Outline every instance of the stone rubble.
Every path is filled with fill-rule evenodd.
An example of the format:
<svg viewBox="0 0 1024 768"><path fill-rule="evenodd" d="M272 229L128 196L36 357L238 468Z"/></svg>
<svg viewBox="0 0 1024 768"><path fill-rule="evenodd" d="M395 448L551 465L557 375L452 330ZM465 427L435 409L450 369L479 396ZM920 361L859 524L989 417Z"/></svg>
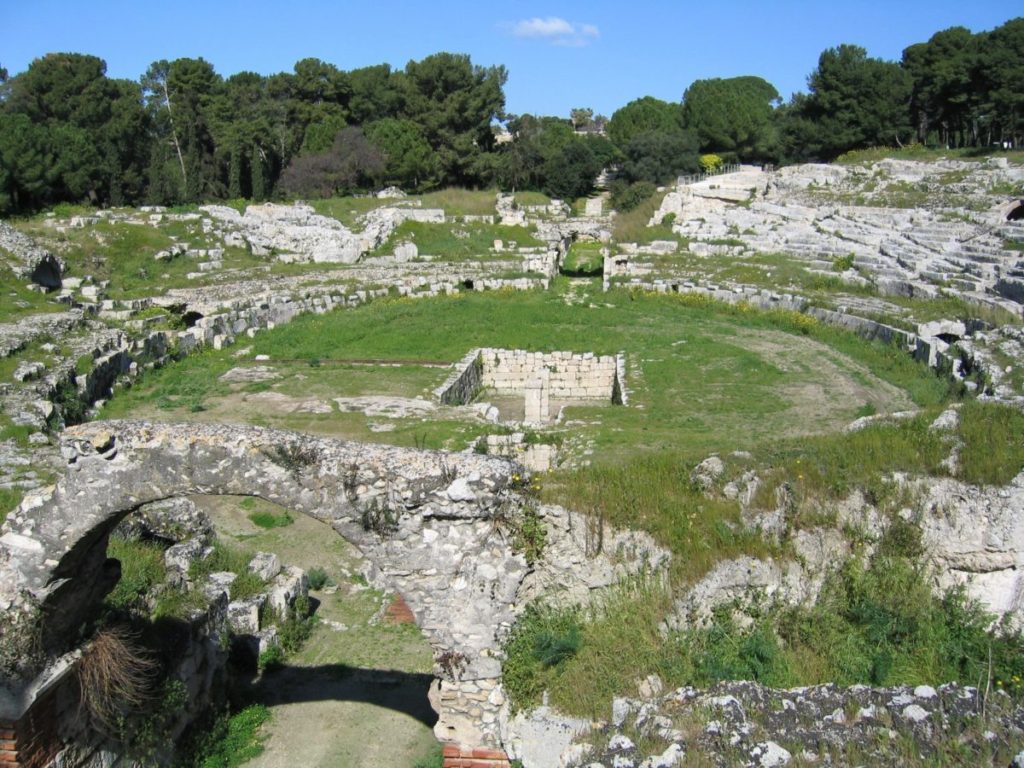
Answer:
<svg viewBox="0 0 1024 768"><path fill-rule="evenodd" d="M844 688L830 684L787 690L768 688L754 682L722 682L704 691L687 686L662 695L615 699L611 723L575 723L577 742L542 760L526 763L531 768L613 768L617 766L648 768L689 764L691 759L722 768L764 768L791 765L798 756L801 765L847 766L847 755L861 755L862 764L897 765L907 740L923 757L946 753L950 743L981 760L990 745L1013 749L1024 743L1024 709L1003 692L989 692L958 685L879 688L860 686ZM534 711L534 731L560 727L560 716L542 709ZM636 736L665 745L653 753L636 748Z"/></svg>

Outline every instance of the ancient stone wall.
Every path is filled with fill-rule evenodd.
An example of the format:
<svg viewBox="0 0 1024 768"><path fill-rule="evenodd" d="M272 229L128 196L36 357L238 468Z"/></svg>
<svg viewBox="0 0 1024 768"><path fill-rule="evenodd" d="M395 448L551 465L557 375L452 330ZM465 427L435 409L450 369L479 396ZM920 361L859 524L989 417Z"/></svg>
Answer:
<svg viewBox="0 0 1024 768"><path fill-rule="evenodd" d="M501 394L524 394L531 385L541 379L548 397L557 399L580 400L601 400L623 404L629 399L625 385L625 354L597 356L592 353L578 353L559 351L547 353L491 348L479 348L471 351L457 364L451 376L434 393L443 404L468 403L483 386Z"/></svg>
<svg viewBox="0 0 1024 768"><path fill-rule="evenodd" d="M465 356L455 367L455 373L435 393L443 404L450 405L465 404L471 402L482 387L483 363L478 349L474 349Z"/></svg>
<svg viewBox="0 0 1024 768"><path fill-rule="evenodd" d="M372 564L371 581L402 593L435 651L438 676L452 683L498 686L500 679L500 637L512 624L517 591L527 570L524 558L513 551L497 521L517 504L510 477L522 470L507 460L480 456L417 451L343 442L255 428L222 426L162 426L131 422L92 423L67 431L62 448L69 469L58 485L30 495L5 523L0 541L0 606L8 621L42 619L42 645L52 659L64 652L112 584L105 570L107 534L131 510L148 501L190 493L252 494L323 520L362 551ZM461 743L496 744L496 732L475 710L488 707L486 700L441 716L438 735L459 734ZM8 678L0 705L0 716L15 720L23 714L25 682Z"/></svg>
<svg viewBox="0 0 1024 768"><path fill-rule="evenodd" d="M496 751L501 746L498 717L505 700L501 685L501 642L521 608L547 586L556 585L584 602L592 589L607 587L627 573L664 564L668 555L642 534L597 530L559 508L540 507L538 512L548 529L547 554L530 568L510 544L509 526L528 501L515 490L524 470L515 463L493 457L367 445L276 430L226 425L165 425L122 421L89 423L65 431L61 451L68 465L62 479L54 486L30 494L0 528L0 627L6 660L0 685L0 721L23 724L50 686L73 665L80 629L95 615L105 594L118 579L106 560L108 535L130 511L155 500L196 493L257 496L324 521L360 549L368 561L371 583L399 591L434 650L437 681L431 696L440 716L435 731L441 741ZM198 650L181 660L182 677L196 697L215 686L217 640L224 618L221 609L217 625L196 633ZM32 664L36 647L46 655Z"/></svg>
<svg viewBox="0 0 1024 768"><path fill-rule="evenodd" d="M616 374L616 358L610 355L597 357L592 353L579 354L561 351L547 353L485 348L480 350L483 367L482 385L500 393L522 392L530 381L536 378L542 372L546 371L550 397L563 399L592 399L611 400Z"/></svg>

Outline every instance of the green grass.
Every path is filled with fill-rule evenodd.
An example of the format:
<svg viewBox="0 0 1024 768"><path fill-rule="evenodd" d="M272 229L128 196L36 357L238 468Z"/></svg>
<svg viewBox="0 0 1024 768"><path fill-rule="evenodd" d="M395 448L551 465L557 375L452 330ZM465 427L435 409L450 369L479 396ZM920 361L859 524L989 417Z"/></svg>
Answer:
<svg viewBox="0 0 1024 768"><path fill-rule="evenodd" d="M834 412L801 421L794 416L804 396L795 388L803 380L817 381L828 399L835 382L823 378L821 362L832 362L834 374L869 383L873 375L906 391L912 400L924 406L942 402L949 397L949 384L896 348L873 343L794 313L768 313L705 301L691 296L652 296L622 292L595 293L585 305L567 305L561 292L567 284L559 283L554 292L476 293L429 300L380 300L354 310L301 318L252 340L253 354L267 354L275 360L458 360L473 346L488 346L612 354L627 351L633 407L578 406L571 413L595 425L582 427L581 433L596 440L596 462L612 464L642 453L678 450L699 460L701 451L752 448L771 435L828 431L853 419L865 400L836 399ZM484 431L439 412L435 421L396 420L394 432L371 434L361 413L275 415L263 407L244 409L236 390L217 378L237 363L229 351L208 351L149 374L106 406L104 416L166 413L202 420L229 420L243 413L263 424L413 445L416 437L429 432L431 448L461 434L467 445ZM274 390L303 397L345 394L351 376L353 393L393 393L414 397L441 383L446 374L440 369L378 368L361 372L324 362L317 368L303 367L303 381L287 377ZM788 348L799 337L825 344L798 354L795 370L782 370L771 355L757 350L761 337Z"/></svg>
<svg viewBox="0 0 1024 768"><path fill-rule="evenodd" d="M639 457L622 464L587 467L555 479L545 490L546 499L580 511L618 527L637 528L647 531L676 555L672 562L674 581L691 584L719 561L743 554L758 556L769 554L770 548L760 536L743 528L737 502L709 498L692 486L689 475L694 463L693 456L682 456L677 453L658 453Z"/></svg>
<svg viewBox="0 0 1024 768"><path fill-rule="evenodd" d="M23 499L24 493L20 489L14 488L4 488L0 490L0 524L6 519L9 513L16 509Z"/></svg>
<svg viewBox="0 0 1024 768"><path fill-rule="evenodd" d="M252 558L253 553L234 544L221 541L216 541L211 556L194 562L190 570L190 578L200 583L216 572L231 572L237 576L230 588L230 596L232 600L241 600L259 593L265 589L265 583L253 572L248 569L248 564Z"/></svg>
<svg viewBox="0 0 1024 768"><path fill-rule="evenodd" d="M261 729L272 717L271 711L263 704L252 704L238 712L218 719L213 728L203 741L193 764L196 768L236 768L259 756L264 750Z"/></svg>
<svg viewBox="0 0 1024 768"><path fill-rule="evenodd" d="M336 219L351 230L360 232L363 228L360 219L368 212L377 208L394 204L397 201L380 199L373 197L339 197L309 201L310 204L318 214Z"/></svg>
<svg viewBox="0 0 1024 768"><path fill-rule="evenodd" d="M116 609L127 610L148 615L148 600L155 587L163 584L166 577L166 570L164 560L164 548L154 543L135 540L127 540L113 535L108 542L107 556L121 562L121 578L106 598L107 605Z"/></svg>
<svg viewBox="0 0 1024 768"><path fill-rule="evenodd" d="M431 748L429 752L415 762L412 768L443 768L444 761L441 744L437 744Z"/></svg>
<svg viewBox="0 0 1024 768"><path fill-rule="evenodd" d="M294 519L289 513L285 512L278 514L266 511L257 511L249 514L248 517L258 527L267 529L272 528L285 527L293 523Z"/></svg>
<svg viewBox="0 0 1024 768"><path fill-rule="evenodd" d="M1024 163L1024 156L1018 151L993 150L987 147L950 149L940 148L929 148L918 143L901 148L881 147L850 151L839 156L835 162L844 165L869 165L885 159L898 159L924 161L934 161L944 158L954 159L977 160L993 157L1005 157L1016 164Z"/></svg>
<svg viewBox="0 0 1024 768"><path fill-rule="evenodd" d="M563 259L562 272L579 276L600 276L603 272L603 260L602 249L608 247L600 242L574 242Z"/></svg>
<svg viewBox="0 0 1024 768"><path fill-rule="evenodd" d="M449 188L411 197L410 200L421 202L423 208L442 208L447 216L480 215L494 215L497 195L497 189L473 190L458 188Z"/></svg>
<svg viewBox="0 0 1024 768"><path fill-rule="evenodd" d="M959 436L965 446L960 458L961 476L969 482L979 484L1008 484L1024 467L1024 415L1019 408L1000 404L985 404L974 401L965 403L960 412Z"/></svg>
<svg viewBox="0 0 1024 768"><path fill-rule="evenodd" d="M741 626L730 617L731 605L716 611L708 627L663 635L660 622L672 606L671 592L662 585L635 581L622 584L582 616L577 609L553 609L532 605L517 622L505 646L504 681L515 708L538 704L543 690L548 690L553 704L568 713L593 718L606 717L608 700L634 691L637 679L657 673L670 688L683 685L707 686L729 679L755 680L771 687L789 687L822 683L890 685L958 681L966 685L990 684L1015 696L1024 695L1024 637L997 627L989 632L990 617L956 590L936 596L921 558L920 531L910 523L893 524L871 561L854 557L827 580L820 600L812 607L762 610L751 625ZM568 651L552 659L544 650L553 647Z"/></svg>
<svg viewBox="0 0 1024 768"><path fill-rule="evenodd" d="M405 221L395 229L388 240L375 251L373 255L390 254L399 242L410 241L416 244L420 256L430 256L440 260L506 260L517 257L506 252L492 253L494 240L502 240L507 250L513 244L525 247L539 247L545 245L526 228L519 226L494 225L479 223L455 224L442 224Z"/></svg>
<svg viewBox="0 0 1024 768"><path fill-rule="evenodd" d="M760 456L762 465L771 468L761 473L763 481L757 494L760 506L772 506L776 489L784 486L790 489L797 514L814 515L823 500L838 500L858 489L872 503L901 502L900 489L887 480L894 472L901 472L916 476L943 476L949 473L942 463L950 453L950 445L943 434L928 428L938 411L932 407L916 418L889 423L878 423L852 433L823 435L782 442L764 449ZM957 437L962 445L957 478L972 484L1005 485L1024 469L1024 413L1015 407L994 403L968 401L961 406Z"/></svg>
<svg viewBox="0 0 1024 768"><path fill-rule="evenodd" d="M41 244L58 252L68 262L68 276L92 275L96 281L109 280L111 285L106 291L111 298L118 299L151 296L169 289L201 285L206 278L188 280L187 274L199 270L195 260L182 255L167 262L156 262L153 255L179 241L196 248L220 246L219 241L208 241L198 222L167 222L159 226L101 221L93 225L56 234L42 224L42 218L15 221L16 226L37 239ZM251 256L244 248L229 247L224 249L224 269L247 269L269 265L269 260Z"/></svg>
<svg viewBox="0 0 1024 768"><path fill-rule="evenodd" d="M648 223L660 207L667 192L655 194L630 211L616 214L613 224L613 237L616 242L625 242L648 243L654 240L673 240L678 239L669 225L659 224L648 228Z"/></svg>
<svg viewBox="0 0 1024 768"><path fill-rule="evenodd" d="M65 307L52 301L46 294L28 289L26 281L15 277L14 273L5 266L0 265L0 323L8 323L16 321L26 316L44 313L52 313L66 311Z"/></svg>
<svg viewBox="0 0 1024 768"><path fill-rule="evenodd" d="M158 409L167 410L178 408L185 408L193 412L202 410L208 398L231 393L231 386L219 381L219 377L232 368L235 362L230 356L217 353L210 347L188 357L186 362L165 366L144 379L141 383L109 400L103 408L103 418L120 418L126 416L136 402L143 399L154 404Z"/></svg>

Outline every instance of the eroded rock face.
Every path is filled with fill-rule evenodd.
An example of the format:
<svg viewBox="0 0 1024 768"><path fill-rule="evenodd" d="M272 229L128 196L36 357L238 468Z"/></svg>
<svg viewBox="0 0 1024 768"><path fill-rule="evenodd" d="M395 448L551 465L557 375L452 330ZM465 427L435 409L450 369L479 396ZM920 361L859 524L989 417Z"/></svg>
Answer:
<svg viewBox="0 0 1024 768"><path fill-rule="evenodd" d="M1016 627L1024 624L1024 472L1005 487L975 487L950 479L937 480L919 484L926 495L919 522L923 532L923 544L944 588L964 583L968 594L996 615L1007 615Z"/></svg>
<svg viewBox="0 0 1024 768"><path fill-rule="evenodd" d="M19 232L5 222L0 221L0 251L9 252L13 257L12 267L17 275L47 289L61 288L61 279L66 266L62 260L35 244L30 238Z"/></svg>
<svg viewBox="0 0 1024 768"><path fill-rule="evenodd" d="M194 538L206 543L213 536L213 526L206 513L196 507L191 500L184 498L169 498L142 506L123 520L117 530L122 537L131 539L135 538L157 540L173 545Z"/></svg>
<svg viewBox="0 0 1024 768"><path fill-rule="evenodd" d="M280 260L352 264L358 262L363 255L382 244L399 224L407 220L440 223L445 219L444 210L409 207L384 207L372 210L363 217L363 230L355 233L335 219L317 214L311 206L298 203L290 205L268 203L248 206L243 215L231 207L211 205L201 207L226 231L225 244L246 246L256 255L276 255ZM405 258L411 258L408 253L402 252Z"/></svg>
<svg viewBox="0 0 1024 768"><path fill-rule="evenodd" d="M968 596L997 617L1005 617L1013 627L1024 626L1024 511L1024 472L1005 487L978 487L950 478L909 479L901 475L890 478L918 499L913 508L902 509L900 515L921 528L923 550L942 591L962 584ZM847 562L852 550L843 528L861 531L868 541L863 552L869 555L890 521L860 495L856 493L835 505L836 527L816 527L788 532L783 498L775 511L749 510L750 496L743 495L745 524L780 543L786 540L797 557L790 559L762 559L746 556L720 562L677 600L673 614L665 620L668 629L685 629L707 625L716 607L730 604L738 607L737 620L746 621L744 609L752 605L809 605L817 599L828 575ZM948 430L956 424L957 412L951 409L938 417L931 428ZM733 486L732 496L740 496L739 486Z"/></svg>

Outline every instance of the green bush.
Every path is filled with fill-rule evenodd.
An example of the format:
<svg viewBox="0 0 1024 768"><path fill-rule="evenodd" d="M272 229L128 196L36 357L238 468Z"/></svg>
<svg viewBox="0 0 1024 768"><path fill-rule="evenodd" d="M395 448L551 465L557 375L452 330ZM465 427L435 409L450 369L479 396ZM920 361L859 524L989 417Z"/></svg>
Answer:
<svg viewBox="0 0 1024 768"><path fill-rule="evenodd" d="M715 612L714 620L709 628L686 634L683 644L689 657L691 683L702 686L707 686L723 680L754 680L769 686L786 686L791 680L788 663L780 648L776 634L767 622L762 621L747 629L739 629L729 615L728 609Z"/></svg>
<svg viewBox="0 0 1024 768"><path fill-rule="evenodd" d="M650 198L656 193L656 187L653 183L646 181L638 181L628 185L623 184L617 185L613 188L611 199L612 206L617 210L623 212L631 211Z"/></svg>
<svg viewBox="0 0 1024 768"><path fill-rule="evenodd" d="M855 256L851 253L844 256L838 256L833 259L833 270L837 272L844 272L853 268Z"/></svg>
<svg viewBox="0 0 1024 768"><path fill-rule="evenodd" d="M314 567L307 571L307 576L310 589L319 590L327 586L332 586L336 583L327 573L323 568L318 567Z"/></svg>
<svg viewBox="0 0 1024 768"><path fill-rule="evenodd" d="M853 558L828 580L815 607L789 610L782 615L778 628L793 663L801 668L802 683L834 681L840 684L868 683L879 685L931 683L954 681L975 685L991 676L1013 693L1020 693L1019 682L1024 674L1024 638L1001 627L989 632L991 617L961 589L954 589L939 597L934 595L928 569L921 561L920 531L913 524L900 521L889 527L871 561Z"/></svg>
<svg viewBox="0 0 1024 768"><path fill-rule="evenodd" d="M716 154L709 153L700 155L699 159L700 167L705 173L712 174L718 171L724 163L723 158Z"/></svg>
<svg viewBox="0 0 1024 768"><path fill-rule="evenodd" d="M257 668L262 671L279 667L285 662L286 655L281 646L276 644L269 646L266 650L259 654L257 662Z"/></svg>
<svg viewBox="0 0 1024 768"><path fill-rule="evenodd" d="M523 554L528 564L532 565L542 557L547 537L547 532L542 519L537 511L536 505L527 503L515 525L512 544L514 551Z"/></svg>

